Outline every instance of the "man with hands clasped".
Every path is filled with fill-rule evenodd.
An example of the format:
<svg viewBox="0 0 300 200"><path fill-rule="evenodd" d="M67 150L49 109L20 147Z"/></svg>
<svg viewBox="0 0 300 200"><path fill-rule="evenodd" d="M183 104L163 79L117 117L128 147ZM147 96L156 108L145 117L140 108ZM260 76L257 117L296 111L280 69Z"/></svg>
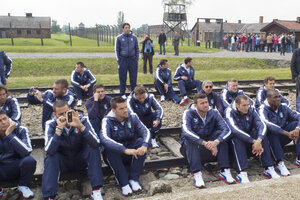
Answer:
<svg viewBox="0 0 300 200"><path fill-rule="evenodd" d="M61 172L72 171L83 171L88 167L88 175L90 179L92 188L93 190L91 196L92 200L102 200L100 188L103 186L103 179L99 146L100 141L97 135L94 131L87 117L79 117L77 112L71 110L66 101L59 100L54 103L53 109L55 118L51 119L46 122L45 137L45 150L47 154L44 163L44 170L42 184L42 190L43 198L48 199L54 199L57 193L57 188L59 176Z"/></svg>

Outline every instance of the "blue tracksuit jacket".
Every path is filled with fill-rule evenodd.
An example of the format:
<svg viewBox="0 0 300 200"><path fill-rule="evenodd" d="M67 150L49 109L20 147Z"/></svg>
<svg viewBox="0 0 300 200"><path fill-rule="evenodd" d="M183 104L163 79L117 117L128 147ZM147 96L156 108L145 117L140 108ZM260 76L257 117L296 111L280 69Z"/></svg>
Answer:
<svg viewBox="0 0 300 200"><path fill-rule="evenodd" d="M266 86L261 86L257 92L256 96L256 100L255 105L257 108L266 100L267 96L267 91L265 87ZM290 104L289 100L288 100L281 95L279 96L281 96L281 103L285 103L288 106L290 106ZM280 93L280 91L278 89L274 89L278 92L279 92L280 95Z"/></svg>
<svg viewBox="0 0 300 200"><path fill-rule="evenodd" d="M168 69L164 69L159 65L158 65L155 71L155 82L158 81L162 84L168 84L169 88L170 87L172 86L172 82L171 69L167 68Z"/></svg>
<svg viewBox="0 0 300 200"><path fill-rule="evenodd" d="M135 58L137 61L139 58L139 46L138 41L136 36L131 33L129 34L125 34L123 33L118 36L117 35L115 46L115 51L118 63L119 65L119 61L120 57L131 58Z"/></svg>
<svg viewBox="0 0 300 200"><path fill-rule="evenodd" d="M224 110L225 109L234 101L237 96L241 95L248 96L244 94L243 90L238 89L236 93L229 91L229 90L226 84L226 87L221 91L220 96L223 106ZM252 99L248 97L250 102L250 105L254 105L254 103Z"/></svg>
<svg viewBox="0 0 300 200"><path fill-rule="evenodd" d="M11 73L12 67L12 60L4 53L6 52L0 51L0 83L3 83L1 84L6 85L6 83L5 79L8 78Z"/></svg>
<svg viewBox="0 0 300 200"><path fill-rule="evenodd" d="M143 146L149 147L150 136L150 132L144 124L143 124L135 113L131 113L125 121L121 123L115 117L114 113L111 110L104 118L102 121L102 129L100 133L101 144L107 149L120 153L124 153L126 146L130 144L136 140L136 138L143 138Z"/></svg>
<svg viewBox="0 0 300 200"><path fill-rule="evenodd" d="M188 73L187 69L185 67L185 63L181 63L177 68L174 75L174 81L177 81L182 80L181 77L182 76L187 76L188 78L189 79L184 82L188 83L194 81L194 79L195 71L193 66L190 66L190 73Z"/></svg>
<svg viewBox="0 0 300 200"><path fill-rule="evenodd" d="M91 71L86 68L85 68L82 75L74 70L73 71L71 75L71 84L75 87L79 87L87 84L94 85L96 83L96 79L92 73L91 72Z"/></svg>
<svg viewBox="0 0 300 200"><path fill-rule="evenodd" d="M7 116L13 120L14 121L20 123L21 119L21 110L17 99L16 98L8 97L5 103L2 108L2 109L6 111Z"/></svg>

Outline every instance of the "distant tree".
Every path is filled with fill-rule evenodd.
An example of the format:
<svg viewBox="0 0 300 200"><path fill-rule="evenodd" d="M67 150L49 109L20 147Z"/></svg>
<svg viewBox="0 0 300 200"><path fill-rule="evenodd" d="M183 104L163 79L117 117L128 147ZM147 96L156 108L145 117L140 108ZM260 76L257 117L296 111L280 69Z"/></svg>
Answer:
<svg viewBox="0 0 300 200"><path fill-rule="evenodd" d="M57 20L52 20L51 29L51 33L56 33L61 32L61 30L60 25L57 24Z"/></svg>
<svg viewBox="0 0 300 200"><path fill-rule="evenodd" d="M117 26L119 27L120 32L122 32L122 26L125 22L124 14L123 11L119 11L118 14L117 22Z"/></svg>
<svg viewBox="0 0 300 200"><path fill-rule="evenodd" d="M63 33L68 34L69 32L69 26L67 25L63 25L61 29Z"/></svg>

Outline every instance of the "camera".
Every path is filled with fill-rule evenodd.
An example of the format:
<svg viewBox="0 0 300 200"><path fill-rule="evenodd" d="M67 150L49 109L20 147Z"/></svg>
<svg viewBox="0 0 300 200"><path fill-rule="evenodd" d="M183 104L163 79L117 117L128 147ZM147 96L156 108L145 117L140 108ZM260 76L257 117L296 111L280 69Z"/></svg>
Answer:
<svg viewBox="0 0 300 200"><path fill-rule="evenodd" d="M31 88L29 91L29 95L33 96L34 94L37 90L36 88Z"/></svg>
<svg viewBox="0 0 300 200"><path fill-rule="evenodd" d="M67 123L71 123L72 121L72 111L67 111L66 116L67 114Z"/></svg>

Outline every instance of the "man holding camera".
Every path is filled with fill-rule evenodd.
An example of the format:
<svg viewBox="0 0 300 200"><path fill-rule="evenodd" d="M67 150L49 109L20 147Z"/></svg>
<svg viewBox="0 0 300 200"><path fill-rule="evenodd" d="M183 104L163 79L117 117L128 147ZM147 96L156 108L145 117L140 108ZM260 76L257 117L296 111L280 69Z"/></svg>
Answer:
<svg viewBox="0 0 300 200"><path fill-rule="evenodd" d="M88 167L88 175L91 182L92 190L91 198L94 200L103 200L100 189L103 185L103 178L99 146L100 141L97 135L94 131L87 117L79 117L78 113L73 110L71 110L67 102L63 100L58 100L53 104L54 116L56 117L46 122L45 141L45 150L47 154L44 163L44 171L42 181L42 190L43 198L50 200L50 199L54 199L57 193L58 180L61 172L72 171L83 171Z"/></svg>
<svg viewBox="0 0 300 200"><path fill-rule="evenodd" d="M144 40L143 40L138 43L142 44L142 51L141 51L143 54L143 73L146 74L147 74L147 60L149 60L149 70L150 74L153 74L153 69L152 60L154 53L154 41L150 39L150 35L148 34L146 34Z"/></svg>
<svg viewBox="0 0 300 200"><path fill-rule="evenodd" d="M43 104L42 121L42 127L44 131L45 129L45 124L47 120L51 119L53 111L53 104L58 100L65 100L71 108L73 108L75 103L73 93L68 90L68 81L65 79L59 79L58 81L57 79L53 85L53 90L47 90L46 92L42 93L34 87L31 87L31 88L27 96L27 101L28 99L29 104Z"/></svg>

